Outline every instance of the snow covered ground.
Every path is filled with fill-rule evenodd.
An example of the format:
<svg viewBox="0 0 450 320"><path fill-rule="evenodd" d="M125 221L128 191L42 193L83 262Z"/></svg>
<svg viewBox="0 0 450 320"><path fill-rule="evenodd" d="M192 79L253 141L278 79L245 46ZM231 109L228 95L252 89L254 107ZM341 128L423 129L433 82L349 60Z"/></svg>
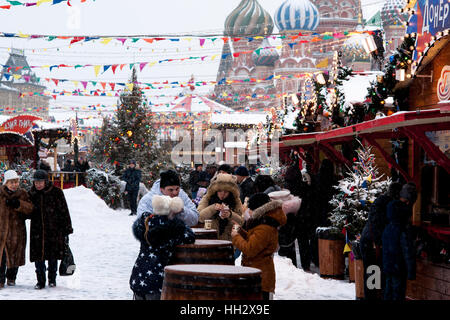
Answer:
<svg viewBox="0 0 450 320"><path fill-rule="evenodd" d="M6 287L0 290L0 300L132 300L132 294L128 283L132 267L135 261L139 248L139 244L134 238L131 232L131 226L135 218L128 216L129 210L112 210L99 198L91 190L84 187L78 187L71 189L64 190L70 211L74 230L74 234L70 236L70 245L73 252L77 268L74 276L64 277L57 277L57 287L40 290L35 290L34 286L36 282L34 264L29 262L29 249L27 245L27 264L20 268L15 287ZM306 273L294 266L289 259L283 257L275 256L276 277L276 289L275 300L354 300L355 294L354 284L343 281L323 279L317 274ZM29 231L29 220L26 225ZM241 263L239 258L236 263Z"/></svg>

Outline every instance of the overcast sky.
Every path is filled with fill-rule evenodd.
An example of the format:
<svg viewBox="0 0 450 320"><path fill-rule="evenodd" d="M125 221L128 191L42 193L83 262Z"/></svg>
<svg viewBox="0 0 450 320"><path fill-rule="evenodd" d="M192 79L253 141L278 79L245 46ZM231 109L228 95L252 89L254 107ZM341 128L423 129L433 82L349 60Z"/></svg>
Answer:
<svg viewBox="0 0 450 320"><path fill-rule="evenodd" d="M162 1L146 0L87 0L85 4L77 0L71 0L72 8L63 3L54 6L44 2L40 7L13 7L9 10L0 10L0 31L12 33L62 35L138 35L161 34L222 34L226 17L239 4L240 0L166 0ZM221 53L223 41L207 41L202 49L196 41L171 43L164 41L153 44L148 44L141 41L132 44L128 42L124 45L116 41L106 45L97 42L69 45L69 40L56 40L52 41L0 38L0 63L5 63L9 54L8 48L13 47L26 49L29 65L78 64L115 64L154 61L170 58L179 58L193 56L210 56ZM193 73L198 81L202 80L207 81L215 80L220 58L214 60L210 58L203 61L197 60L184 63L180 62L158 64L153 67L146 67L139 76L139 81L146 82L163 80L186 81ZM75 69L68 68L59 70L33 69L38 77L65 78L76 80L90 80L124 82L130 77L129 69L125 68L122 72L118 70L114 76L110 70L96 77L91 67ZM69 105L87 105L99 103L114 104L116 98L79 98L59 97L51 104L67 109ZM363 17L368 19L382 7L384 0L363 0ZM283 0L259 0L259 2L272 16ZM175 95L181 89L150 92L151 95ZM71 82L55 88L71 90ZM198 88L201 93L206 93L212 87ZM4 0L0 0L0 5L9 4ZM53 85L49 84L48 89L55 89Z"/></svg>

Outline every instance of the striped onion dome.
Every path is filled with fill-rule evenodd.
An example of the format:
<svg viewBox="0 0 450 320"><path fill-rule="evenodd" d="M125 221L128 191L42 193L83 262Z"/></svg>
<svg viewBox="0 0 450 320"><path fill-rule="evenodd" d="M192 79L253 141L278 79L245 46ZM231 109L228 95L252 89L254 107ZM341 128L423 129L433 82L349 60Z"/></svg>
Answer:
<svg viewBox="0 0 450 320"><path fill-rule="evenodd" d="M319 24L319 11L315 5L308 0L287 0L275 11L275 22L277 26L280 31L302 30L313 31L316 29Z"/></svg>
<svg viewBox="0 0 450 320"><path fill-rule="evenodd" d="M256 66L274 66L275 62L279 59L279 55L275 47L272 46L267 38L265 38L262 42L260 47L255 50L252 55L252 58Z"/></svg>
<svg viewBox="0 0 450 320"><path fill-rule="evenodd" d="M402 13L399 11L405 7L405 3L404 0L387 0L384 4L381 10L381 17L383 28L394 25L401 26L403 25L403 22L407 21L408 15L406 12Z"/></svg>
<svg viewBox="0 0 450 320"><path fill-rule="evenodd" d="M247 36L268 35L272 33L274 26L272 18L268 12L264 10L257 0L242 0L238 6L230 13L225 22L225 29L224 34L227 36Z"/></svg>

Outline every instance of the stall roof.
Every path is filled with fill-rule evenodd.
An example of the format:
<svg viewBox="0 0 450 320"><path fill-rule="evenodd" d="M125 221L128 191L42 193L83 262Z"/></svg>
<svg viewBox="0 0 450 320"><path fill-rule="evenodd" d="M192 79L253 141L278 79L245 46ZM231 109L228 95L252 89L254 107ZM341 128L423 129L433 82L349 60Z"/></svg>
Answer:
<svg viewBox="0 0 450 320"><path fill-rule="evenodd" d="M431 124L435 125L435 130L439 130L438 124L446 123L448 125L450 122L450 116L449 111L450 107L450 103L443 104L441 108L421 111L396 112L392 115L360 123L350 126L336 129L324 132L318 132L303 134L288 135L281 138L285 146L296 146L307 145L322 142L338 142L347 140L361 134L367 134L384 133L393 134L397 128L410 126Z"/></svg>
<svg viewBox="0 0 450 320"><path fill-rule="evenodd" d="M259 112L229 112L225 112L221 113L215 113L211 114L211 124L231 124L254 125L258 125L259 123L266 124L266 118L269 113Z"/></svg>

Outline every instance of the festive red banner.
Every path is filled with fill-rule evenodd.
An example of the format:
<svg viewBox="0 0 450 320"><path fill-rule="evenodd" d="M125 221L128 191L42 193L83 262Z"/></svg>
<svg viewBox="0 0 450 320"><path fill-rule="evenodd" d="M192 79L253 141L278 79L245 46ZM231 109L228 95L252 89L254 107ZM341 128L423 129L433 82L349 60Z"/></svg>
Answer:
<svg viewBox="0 0 450 320"><path fill-rule="evenodd" d="M14 117L4 122L0 127L0 132L12 132L17 133L21 135L25 134L28 130L32 128L34 121L38 120L42 120L42 118L36 116L30 115L19 115L21 116Z"/></svg>

